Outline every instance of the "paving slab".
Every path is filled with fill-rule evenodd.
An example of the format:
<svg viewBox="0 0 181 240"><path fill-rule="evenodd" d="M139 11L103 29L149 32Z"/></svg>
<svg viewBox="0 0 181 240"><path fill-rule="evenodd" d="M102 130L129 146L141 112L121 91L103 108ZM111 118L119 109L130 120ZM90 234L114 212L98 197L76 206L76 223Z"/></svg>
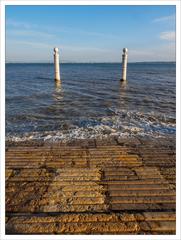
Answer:
<svg viewBox="0 0 181 240"><path fill-rule="evenodd" d="M175 170L175 151L174 144L166 140L153 141L141 139L117 139L113 138L105 141L97 140L81 141L64 144L59 143L53 144L21 144L14 146L11 145L6 147L6 233L9 234L175 234L176 230L176 216L175 212L176 206L175 181L176 183Z"/></svg>

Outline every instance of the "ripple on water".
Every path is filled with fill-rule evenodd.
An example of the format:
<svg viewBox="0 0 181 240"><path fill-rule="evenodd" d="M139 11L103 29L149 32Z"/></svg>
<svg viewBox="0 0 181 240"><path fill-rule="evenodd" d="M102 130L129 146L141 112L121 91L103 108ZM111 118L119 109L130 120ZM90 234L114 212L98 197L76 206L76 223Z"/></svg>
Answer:
<svg viewBox="0 0 181 240"><path fill-rule="evenodd" d="M42 139L46 141L52 141L61 140L66 141L70 139L100 138L110 136L136 136L134 135L165 136L175 133L175 128L176 124L175 115L175 64L171 63L155 64L139 64L128 64L128 81L124 84L119 81L121 72L120 64L62 64L61 69L62 84L55 87L53 76L54 69L52 64L11 64L7 64L6 69L6 138L21 141L24 139Z"/></svg>

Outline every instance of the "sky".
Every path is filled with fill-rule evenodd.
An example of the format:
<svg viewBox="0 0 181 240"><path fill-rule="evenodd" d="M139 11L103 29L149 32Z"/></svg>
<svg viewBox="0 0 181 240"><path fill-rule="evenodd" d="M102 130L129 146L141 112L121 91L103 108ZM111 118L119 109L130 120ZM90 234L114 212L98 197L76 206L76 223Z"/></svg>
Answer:
<svg viewBox="0 0 181 240"><path fill-rule="evenodd" d="M122 57L122 48L128 47L128 56L129 62L156 61L175 61L175 6L161 6L6 6L6 62L53 62L53 48L58 46L60 54L60 62L120 62Z"/></svg>

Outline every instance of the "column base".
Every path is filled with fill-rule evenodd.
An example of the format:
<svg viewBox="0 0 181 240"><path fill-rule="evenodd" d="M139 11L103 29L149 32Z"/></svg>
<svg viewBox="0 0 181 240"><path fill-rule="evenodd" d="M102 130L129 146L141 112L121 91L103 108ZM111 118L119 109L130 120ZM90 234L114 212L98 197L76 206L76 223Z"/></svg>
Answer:
<svg viewBox="0 0 181 240"><path fill-rule="evenodd" d="M54 79L56 83L57 82L61 82L61 79Z"/></svg>

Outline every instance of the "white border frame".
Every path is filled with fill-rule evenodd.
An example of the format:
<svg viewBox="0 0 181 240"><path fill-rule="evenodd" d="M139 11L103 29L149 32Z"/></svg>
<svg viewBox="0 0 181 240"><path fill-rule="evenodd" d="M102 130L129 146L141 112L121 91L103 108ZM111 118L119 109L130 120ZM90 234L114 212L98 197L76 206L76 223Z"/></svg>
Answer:
<svg viewBox="0 0 181 240"><path fill-rule="evenodd" d="M1 78L0 85L1 99L0 104L1 108L0 129L1 136L0 141L1 150L0 148L1 170L1 204L0 208L1 216L1 239L21 239L25 240L32 239L52 239L64 239L62 240L71 239L99 239L122 239L126 240L137 239L167 240L165 239L175 240L173 239L179 240L181 239L180 230L180 161L181 157L180 152L180 145L181 141L180 134L180 122L181 118L180 111L180 102L181 98L180 96L181 92L180 77L181 76L180 71L181 62L180 61L180 21L181 5L180 0L161 1L149 0L125 0L121 1L99 0L86 0L88 1L82 0L77 1L75 0L70 1L68 0L64 1L36 0L28 1L30 0L18 0L20 1L12 0L1 0L0 5L0 25L1 29L0 50L0 62ZM176 135L176 187L176 235L5 235L5 7L9 5L75 5L172 5L176 6L176 130L177 128Z"/></svg>

